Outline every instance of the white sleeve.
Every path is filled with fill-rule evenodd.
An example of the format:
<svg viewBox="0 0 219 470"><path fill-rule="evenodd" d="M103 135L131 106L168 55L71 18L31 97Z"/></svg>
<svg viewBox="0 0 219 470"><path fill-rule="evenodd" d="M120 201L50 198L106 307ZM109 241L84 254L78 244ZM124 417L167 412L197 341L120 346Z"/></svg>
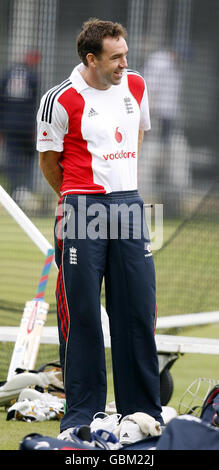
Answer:
<svg viewBox="0 0 219 470"><path fill-rule="evenodd" d="M36 147L39 152L44 152L49 150L53 150L59 152L63 152L63 147L64 137L67 132L68 128L68 115L64 107L56 100L54 101L52 113L52 117L51 122L47 122L44 117L44 107L47 96L47 93L42 97L39 109L37 115L37 143Z"/></svg>
<svg viewBox="0 0 219 470"><path fill-rule="evenodd" d="M147 131L151 129L151 125L149 107L148 94L146 84L143 96L141 101L140 110L140 122L139 129Z"/></svg>

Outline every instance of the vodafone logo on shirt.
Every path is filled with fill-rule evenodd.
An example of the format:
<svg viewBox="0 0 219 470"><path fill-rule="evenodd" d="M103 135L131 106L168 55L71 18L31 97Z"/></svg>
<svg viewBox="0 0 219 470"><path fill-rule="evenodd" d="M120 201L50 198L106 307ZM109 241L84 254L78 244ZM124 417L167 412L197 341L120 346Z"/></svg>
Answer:
<svg viewBox="0 0 219 470"><path fill-rule="evenodd" d="M112 160L116 159L116 160L125 158L136 158L136 152L128 152L121 149L122 150L115 153L105 154L107 155L103 154L103 158L106 160ZM120 127L116 127L114 134L114 137L119 146L123 146L125 142L126 138L126 134L124 130Z"/></svg>
<svg viewBox="0 0 219 470"><path fill-rule="evenodd" d="M125 139L126 139L126 135L124 130L119 127L116 127L116 129L114 135L115 139L119 144L124 143Z"/></svg>
<svg viewBox="0 0 219 470"><path fill-rule="evenodd" d="M126 152L123 150L121 150L121 152L112 153L108 154L103 154L103 158L106 160L112 160L116 159L117 160L119 159L136 158L136 152Z"/></svg>
<svg viewBox="0 0 219 470"><path fill-rule="evenodd" d="M39 139L41 142L45 142L49 141L47 142L51 142L54 141L50 138L48 138L48 135L46 130L45 129L42 133L43 137Z"/></svg>

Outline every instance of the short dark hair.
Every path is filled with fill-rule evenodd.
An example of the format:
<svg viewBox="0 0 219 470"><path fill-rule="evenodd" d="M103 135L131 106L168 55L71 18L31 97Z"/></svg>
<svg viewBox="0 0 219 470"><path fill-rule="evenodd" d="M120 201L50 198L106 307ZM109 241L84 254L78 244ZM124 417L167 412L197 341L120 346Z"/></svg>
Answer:
<svg viewBox="0 0 219 470"><path fill-rule="evenodd" d="M85 65L87 65L87 61L86 57L88 53L92 53L98 57L101 53L103 48L102 44L102 40L107 37L117 38L121 36L126 39L127 33L125 28L119 23L115 23L111 21L103 21L96 18L90 18L89 20L83 23L82 29L77 38L77 51L80 58Z"/></svg>

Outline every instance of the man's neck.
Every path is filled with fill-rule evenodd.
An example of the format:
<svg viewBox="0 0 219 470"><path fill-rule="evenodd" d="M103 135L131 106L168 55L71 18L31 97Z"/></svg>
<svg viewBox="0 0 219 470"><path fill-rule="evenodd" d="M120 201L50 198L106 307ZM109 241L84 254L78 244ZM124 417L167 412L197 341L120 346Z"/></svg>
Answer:
<svg viewBox="0 0 219 470"><path fill-rule="evenodd" d="M106 90L110 88L110 85L108 84L104 84L99 81L96 76L94 76L88 67L84 66L80 71L81 74L86 83L91 87L94 88L101 90Z"/></svg>

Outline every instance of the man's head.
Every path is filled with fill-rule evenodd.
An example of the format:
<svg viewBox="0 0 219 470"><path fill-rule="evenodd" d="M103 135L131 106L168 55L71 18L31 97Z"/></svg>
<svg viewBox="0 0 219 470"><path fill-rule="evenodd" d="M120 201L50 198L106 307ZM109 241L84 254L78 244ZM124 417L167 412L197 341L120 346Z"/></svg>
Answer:
<svg viewBox="0 0 219 470"><path fill-rule="evenodd" d="M127 33L125 29L121 24L108 21L102 21L95 18L89 20L83 24L82 30L78 36L77 41L77 48L79 56L84 64L103 86L104 89L113 84L115 85L120 83L123 71L127 66L127 60L126 58L128 50L126 42Z"/></svg>

